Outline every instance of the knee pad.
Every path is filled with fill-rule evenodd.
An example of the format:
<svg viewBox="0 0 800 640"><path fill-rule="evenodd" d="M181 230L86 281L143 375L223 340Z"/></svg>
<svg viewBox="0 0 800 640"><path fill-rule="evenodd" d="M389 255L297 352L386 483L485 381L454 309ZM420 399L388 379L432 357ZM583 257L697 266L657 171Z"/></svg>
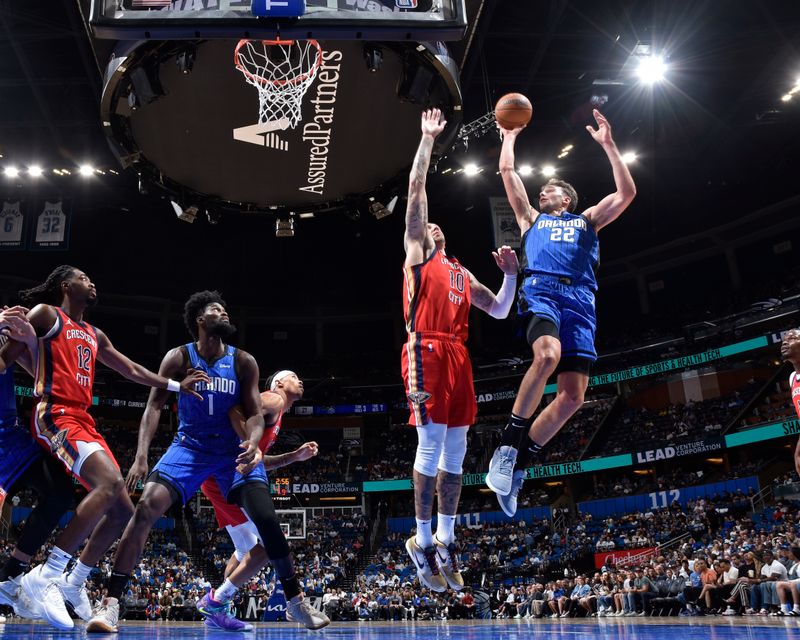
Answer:
<svg viewBox="0 0 800 640"><path fill-rule="evenodd" d="M227 525L226 529L234 545L235 549L234 553L238 561L241 562L245 555L255 546L259 543L259 539L258 532L254 524L249 520L246 522L235 526Z"/></svg>
<svg viewBox="0 0 800 640"><path fill-rule="evenodd" d="M418 436L418 442L413 468L420 474L430 477L435 477L437 474L437 464L442 453L444 446L447 428L445 424L429 423L424 426L416 428Z"/></svg>
<svg viewBox="0 0 800 640"><path fill-rule="evenodd" d="M467 445L467 436L468 426L462 427L453 427L446 430L445 442L438 463L438 469L451 474L462 474L462 466L466 451Z"/></svg>

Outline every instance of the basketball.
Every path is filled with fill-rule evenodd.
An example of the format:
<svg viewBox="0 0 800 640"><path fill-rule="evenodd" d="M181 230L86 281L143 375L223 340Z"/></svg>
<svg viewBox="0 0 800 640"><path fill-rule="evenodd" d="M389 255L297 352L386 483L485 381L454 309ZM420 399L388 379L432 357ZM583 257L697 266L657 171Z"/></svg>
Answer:
<svg viewBox="0 0 800 640"><path fill-rule="evenodd" d="M510 93L501 97L498 101L495 108L495 116L496 120L501 127L505 129L512 129L526 125L530 122L532 115L532 106L530 100L522 94L518 93Z"/></svg>

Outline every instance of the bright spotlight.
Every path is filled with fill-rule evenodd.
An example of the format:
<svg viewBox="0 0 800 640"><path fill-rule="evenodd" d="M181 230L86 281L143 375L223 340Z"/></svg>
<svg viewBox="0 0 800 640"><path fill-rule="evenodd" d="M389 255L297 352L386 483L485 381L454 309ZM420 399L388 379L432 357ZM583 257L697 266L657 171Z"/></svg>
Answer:
<svg viewBox="0 0 800 640"><path fill-rule="evenodd" d="M17 167L13 166L6 166L3 171L5 176L11 178L15 178L19 176L19 171Z"/></svg>
<svg viewBox="0 0 800 640"><path fill-rule="evenodd" d="M519 169L519 174L524 177L526 176L530 176L533 172L533 170L532 166L528 165L522 165Z"/></svg>
<svg viewBox="0 0 800 640"><path fill-rule="evenodd" d="M621 155L622 160L625 164L629 164L635 162L637 158L637 157L636 153L632 152L626 152Z"/></svg>
<svg viewBox="0 0 800 640"><path fill-rule="evenodd" d="M31 177L39 177L43 174L43 170L41 166L37 165L32 165L28 167L28 172Z"/></svg>
<svg viewBox="0 0 800 640"><path fill-rule="evenodd" d="M467 176L474 176L478 174L480 170L476 164L472 163L464 166L464 171Z"/></svg>
<svg viewBox="0 0 800 640"><path fill-rule="evenodd" d="M554 166L550 165L545 165L547 166L542 167L541 172L543 176L547 177L551 177L556 174L556 169Z"/></svg>
<svg viewBox="0 0 800 640"><path fill-rule="evenodd" d="M787 93L781 97L781 99L783 102L787 102L791 100L792 100L793 96L791 93Z"/></svg>
<svg viewBox="0 0 800 640"><path fill-rule="evenodd" d="M79 172L81 176L87 177L93 175L95 169L90 165L84 164L79 167Z"/></svg>
<svg viewBox="0 0 800 640"><path fill-rule="evenodd" d="M642 83L649 84L653 84L663 79L666 71L667 67L662 58L655 56L647 56L640 59L638 68L636 73Z"/></svg>

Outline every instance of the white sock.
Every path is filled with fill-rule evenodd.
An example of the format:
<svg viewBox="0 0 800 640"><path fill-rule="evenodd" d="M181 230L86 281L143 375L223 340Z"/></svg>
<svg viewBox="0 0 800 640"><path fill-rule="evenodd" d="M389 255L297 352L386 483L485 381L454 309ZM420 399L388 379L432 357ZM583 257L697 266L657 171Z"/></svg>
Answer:
<svg viewBox="0 0 800 640"><path fill-rule="evenodd" d="M793 606L793 611L797 613L800 613L800 605L796 604L794 605Z"/></svg>
<svg viewBox="0 0 800 640"><path fill-rule="evenodd" d="M67 576L66 580L70 585L80 586L86 581L93 567L84 564L79 560L78 560L72 570Z"/></svg>
<svg viewBox="0 0 800 640"><path fill-rule="evenodd" d="M431 520L421 520L415 517L417 528L416 539L416 543L420 548L424 549L433 545L433 541L431 525Z"/></svg>
<svg viewBox="0 0 800 640"><path fill-rule="evenodd" d="M455 540L454 528L457 517L456 515L448 515L440 513L437 513L437 527L436 536L438 540L446 546Z"/></svg>
<svg viewBox="0 0 800 640"><path fill-rule="evenodd" d="M238 589L229 579L225 579L224 584L214 591L213 599L221 603L225 603L233 599L234 596Z"/></svg>
<svg viewBox="0 0 800 640"><path fill-rule="evenodd" d="M72 558L72 556L64 551L57 547L54 546L46 562L42 567L41 572L42 576L47 579L53 579L59 577L64 571Z"/></svg>

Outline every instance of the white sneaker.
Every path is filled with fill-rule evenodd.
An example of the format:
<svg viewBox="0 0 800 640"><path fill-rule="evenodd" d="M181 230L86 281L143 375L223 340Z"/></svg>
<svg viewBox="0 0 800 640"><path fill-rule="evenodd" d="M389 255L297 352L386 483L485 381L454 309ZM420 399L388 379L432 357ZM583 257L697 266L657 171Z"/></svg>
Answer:
<svg viewBox="0 0 800 640"><path fill-rule="evenodd" d="M416 542L415 536L411 536L406 542L405 546L408 554L414 563L417 575L421 583L433 591L440 592L446 591L447 587L447 582L440 570L437 561L435 547L431 546L423 550Z"/></svg>
<svg viewBox="0 0 800 640"><path fill-rule="evenodd" d="M318 630L330 624L330 620L326 614L313 608L302 595L298 595L287 602L286 617L288 621L297 622L311 630Z"/></svg>
<svg viewBox="0 0 800 640"><path fill-rule="evenodd" d="M518 501L518 495L525 480L526 474L525 470L520 469L513 473L512 485L510 492L506 495L497 494L497 500L503 511L508 517L513 517L516 513Z"/></svg>
<svg viewBox="0 0 800 640"><path fill-rule="evenodd" d="M118 599L105 597L95 610L92 617L87 623L85 628L86 632L114 633L118 632L119 606Z"/></svg>
<svg viewBox="0 0 800 640"><path fill-rule="evenodd" d="M38 603L33 602L27 595L24 590L20 589L16 600L13 605L14 612L17 616L32 620L42 619L43 615L41 607Z"/></svg>
<svg viewBox="0 0 800 640"><path fill-rule="evenodd" d="M82 620L87 621L92 617L92 609L85 586L83 584L79 585L74 585L68 582L66 578L66 573L60 584L61 590L65 601L71 605L74 611Z"/></svg>
<svg viewBox="0 0 800 640"><path fill-rule="evenodd" d="M2 615L0 615L0 624L2 624L6 622L6 616Z"/></svg>
<svg viewBox="0 0 800 640"><path fill-rule="evenodd" d="M733 609L733 608L729 606L722 613L723 616L733 616L737 615L737 611Z"/></svg>
<svg viewBox="0 0 800 640"><path fill-rule="evenodd" d="M13 606L18 597L22 575L4 581L0 581L0 604L8 606Z"/></svg>
<svg viewBox="0 0 800 640"><path fill-rule="evenodd" d="M49 579L42 576L42 569L44 565L39 565L22 577L20 585L22 590L31 602L38 603L41 608L42 615L51 625L60 629L74 629L74 624L66 608L63 594L60 587L61 577Z"/></svg>
<svg viewBox="0 0 800 640"><path fill-rule="evenodd" d="M517 451L514 447L508 446L501 446L496 449L490 462L489 469L485 479L487 486L498 495L508 495L511 491L512 487L513 473L517 458Z"/></svg>

